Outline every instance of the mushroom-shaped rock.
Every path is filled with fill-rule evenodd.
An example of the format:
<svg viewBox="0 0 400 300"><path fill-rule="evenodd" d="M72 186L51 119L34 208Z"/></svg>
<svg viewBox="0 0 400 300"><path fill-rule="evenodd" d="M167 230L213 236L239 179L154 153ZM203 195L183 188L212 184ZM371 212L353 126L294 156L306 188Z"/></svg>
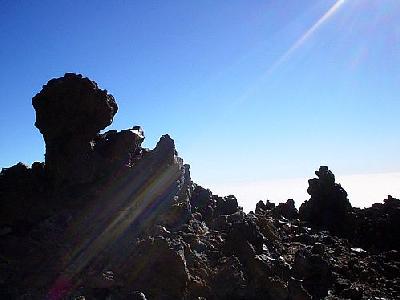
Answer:
<svg viewBox="0 0 400 300"><path fill-rule="evenodd" d="M66 73L63 77L50 80L40 92L33 97L32 104L36 112L36 120L35 125L43 135L46 145L46 170L51 177L61 181L68 179L68 181L79 182L89 179L91 165L90 158L93 144L92 142L97 133L112 123L113 118L118 109L117 105L112 95L108 94L106 90L100 90L95 82L78 74Z"/></svg>

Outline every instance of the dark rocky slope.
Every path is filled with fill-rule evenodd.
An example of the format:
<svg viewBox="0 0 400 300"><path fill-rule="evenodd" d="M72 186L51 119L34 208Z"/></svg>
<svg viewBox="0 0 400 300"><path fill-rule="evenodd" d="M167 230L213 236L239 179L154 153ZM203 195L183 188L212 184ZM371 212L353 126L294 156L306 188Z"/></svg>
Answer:
<svg viewBox="0 0 400 300"><path fill-rule="evenodd" d="M67 74L61 78L50 80L32 100L36 112L36 125L46 141L45 163L35 163L30 167L20 164L1 170L0 182L0 299L288 299L400 299L400 200L390 197L380 204L364 209L353 208L347 198L347 194L326 166L316 172L317 178L309 180L308 192L311 197L297 210L292 199L278 205L260 201L253 212L244 213L234 196L220 197L192 182L188 167L177 155L173 140L167 135L163 136L152 151L141 147L145 135L138 125L126 130L98 133L111 123L118 108L114 98L88 79L76 74Z"/></svg>

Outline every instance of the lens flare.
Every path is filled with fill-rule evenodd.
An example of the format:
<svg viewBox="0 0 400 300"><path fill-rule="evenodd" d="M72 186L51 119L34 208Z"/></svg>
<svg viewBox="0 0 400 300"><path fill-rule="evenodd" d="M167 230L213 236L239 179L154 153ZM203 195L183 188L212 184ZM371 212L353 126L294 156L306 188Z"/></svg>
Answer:
<svg viewBox="0 0 400 300"><path fill-rule="evenodd" d="M268 74L269 73L288 59L292 54L294 52L306 42L314 33L316 31L336 12L337 12L340 7L345 3L345 0L338 0L320 19L301 36L293 45L293 46L286 51L268 70Z"/></svg>
<svg viewBox="0 0 400 300"><path fill-rule="evenodd" d="M347 0L338 0L331 6L329 10L324 13L299 39L282 55L262 74L256 84L251 87L236 101L236 105L241 103L248 99L259 87L264 80L277 68L289 59L291 55L307 41L321 26L341 8L346 1Z"/></svg>

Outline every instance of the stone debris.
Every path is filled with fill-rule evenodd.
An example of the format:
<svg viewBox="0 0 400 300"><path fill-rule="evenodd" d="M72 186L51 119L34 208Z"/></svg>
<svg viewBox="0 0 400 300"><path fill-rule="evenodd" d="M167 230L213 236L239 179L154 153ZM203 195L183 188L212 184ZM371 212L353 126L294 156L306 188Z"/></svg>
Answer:
<svg viewBox="0 0 400 300"><path fill-rule="evenodd" d="M0 299L271 299L294 300L323 299L400 299L400 200L389 196L384 202L365 209L353 208L348 200L346 191L336 182L333 173L324 165L316 172L317 178L310 179L308 191L310 198L297 210L292 199L277 205L269 201L256 203L255 212L245 213L234 196L220 197L191 181L189 168L178 155L173 139L164 134L153 150L142 148L145 133L138 125L126 130L99 132L111 123L117 109L116 101L107 91L99 89L96 83L79 75L68 73L63 77L50 80L32 100L36 112L36 126L43 135L46 145L45 163L36 162L30 167L20 163L9 168L3 168L0 174Z"/></svg>

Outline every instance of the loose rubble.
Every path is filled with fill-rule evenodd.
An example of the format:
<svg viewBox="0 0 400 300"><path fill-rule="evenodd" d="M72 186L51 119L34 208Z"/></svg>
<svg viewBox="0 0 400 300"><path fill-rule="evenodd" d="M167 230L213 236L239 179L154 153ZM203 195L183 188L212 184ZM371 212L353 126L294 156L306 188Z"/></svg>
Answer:
<svg viewBox="0 0 400 300"><path fill-rule="evenodd" d="M126 130L99 132L111 123L118 108L114 98L94 82L79 75L68 73L63 77L50 80L32 100L36 113L36 126L43 135L46 145L45 163L36 162L30 168L21 163L9 168L3 168L0 174L0 299L267 299L290 300L325 299L400 299L400 200L390 196L382 203L363 209L352 207L344 190L327 167L323 166L316 172L317 177L309 180L310 199L301 205L298 211L293 200L278 204L260 201L253 212L245 213L234 196L220 197L191 181L189 168L178 155L171 137L164 134L153 150L143 148L144 132L138 125Z"/></svg>

